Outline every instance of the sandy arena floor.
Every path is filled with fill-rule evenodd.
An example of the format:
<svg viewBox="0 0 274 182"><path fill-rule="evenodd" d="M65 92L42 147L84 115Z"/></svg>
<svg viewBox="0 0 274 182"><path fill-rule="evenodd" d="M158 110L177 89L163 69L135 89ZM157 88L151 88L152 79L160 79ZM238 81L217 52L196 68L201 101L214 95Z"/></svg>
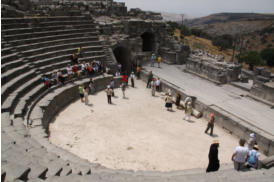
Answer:
<svg viewBox="0 0 274 182"><path fill-rule="evenodd" d="M50 142L92 162L98 163L109 168L116 169L149 170L165 171L189 169L190 168L206 168L208 163L208 153L210 145L214 139L220 139L219 158L221 163L231 163L231 156L238 143L238 139L215 126L214 131L215 135L212 137L204 133L207 123L205 120L192 117L191 122L183 120L184 112L173 107L174 112L166 111L163 99L158 92L156 97L151 97L151 90L145 88L145 83L141 81L136 81L137 88L133 88L129 87L126 91L127 98L123 100L121 89L115 89L116 98L112 98L113 104L108 106L105 92L100 92L95 95L89 96L90 106L86 106L79 100L65 108L57 117L54 123L50 125Z"/></svg>

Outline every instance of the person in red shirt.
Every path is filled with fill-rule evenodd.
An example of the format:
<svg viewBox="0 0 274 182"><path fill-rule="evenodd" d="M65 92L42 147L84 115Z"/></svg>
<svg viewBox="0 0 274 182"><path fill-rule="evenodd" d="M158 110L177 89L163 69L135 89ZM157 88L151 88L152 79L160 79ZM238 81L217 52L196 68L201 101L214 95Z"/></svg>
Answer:
<svg viewBox="0 0 274 182"><path fill-rule="evenodd" d="M75 64L72 69L73 72L75 77L77 76L78 72L78 68L77 64Z"/></svg>

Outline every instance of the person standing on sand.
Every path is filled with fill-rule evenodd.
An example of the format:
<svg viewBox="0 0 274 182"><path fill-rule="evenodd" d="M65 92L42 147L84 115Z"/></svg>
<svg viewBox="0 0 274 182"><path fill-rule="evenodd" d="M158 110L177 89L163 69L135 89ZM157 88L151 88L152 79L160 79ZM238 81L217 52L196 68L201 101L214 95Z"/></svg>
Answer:
<svg viewBox="0 0 274 182"><path fill-rule="evenodd" d="M108 104L112 104L111 99L112 93L112 89L111 91L110 85L108 85L106 90L105 91L107 95Z"/></svg>
<svg viewBox="0 0 274 182"><path fill-rule="evenodd" d="M137 79L141 79L140 78L141 69L142 69L140 65L138 65L137 70Z"/></svg>
<svg viewBox="0 0 274 182"><path fill-rule="evenodd" d="M219 142L218 140L214 140L210 147L209 154L208 153L209 162L208 166L206 170L206 172L209 172L218 171L218 170L220 166L219 160L218 157L218 152Z"/></svg>
<svg viewBox="0 0 274 182"><path fill-rule="evenodd" d="M210 136L213 136L213 131L215 119L215 115L212 113L211 112L210 119L208 122L207 129L206 127L205 133L207 133L210 128Z"/></svg>
<svg viewBox="0 0 274 182"><path fill-rule="evenodd" d="M155 96L156 86L155 78L154 80L153 78L151 82L152 96Z"/></svg>
<svg viewBox="0 0 274 182"><path fill-rule="evenodd" d="M176 100L175 104L177 107L178 110L180 108L180 104L181 96L179 92L177 92L176 96Z"/></svg>
<svg viewBox="0 0 274 182"><path fill-rule="evenodd" d="M161 82L159 76L156 81L156 91L159 92L160 92Z"/></svg>
<svg viewBox="0 0 274 182"><path fill-rule="evenodd" d="M168 95L165 100L166 104L165 102L165 107L166 107L168 111L172 111L172 98L171 93L168 93Z"/></svg>
<svg viewBox="0 0 274 182"><path fill-rule="evenodd" d="M192 108L192 103L190 102L188 102L186 108L186 110L184 120L188 121L191 120Z"/></svg>
<svg viewBox="0 0 274 182"><path fill-rule="evenodd" d="M90 93L93 94L95 93L95 84L92 78L91 77L89 83Z"/></svg>
<svg viewBox="0 0 274 182"><path fill-rule="evenodd" d="M125 97L126 83L122 83L121 87L123 94L123 98L125 99L127 97Z"/></svg>
<svg viewBox="0 0 274 182"><path fill-rule="evenodd" d="M131 85L134 89L134 82L135 76L133 71L130 76L131 80Z"/></svg>
<svg viewBox="0 0 274 182"><path fill-rule="evenodd" d="M89 103L88 97L89 91L88 87L85 87L84 92L85 105L88 105Z"/></svg>
<svg viewBox="0 0 274 182"><path fill-rule="evenodd" d="M78 87L80 98L81 98L81 102L84 102L84 87L85 86L81 85Z"/></svg>
<svg viewBox="0 0 274 182"><path fill-rule="evenodd" d="M115 84L114 79L112 78L110 83L110 87L112 90L112 96L114 97L115 96L114 92L114 88Z"/></svg>
<svg viewBox="0 0 274 182"><path fill-rule="evenodd" d="M148 77L147 84L146 88L149 88L151 82L153 77L152 71L150 71Z"/></svg>

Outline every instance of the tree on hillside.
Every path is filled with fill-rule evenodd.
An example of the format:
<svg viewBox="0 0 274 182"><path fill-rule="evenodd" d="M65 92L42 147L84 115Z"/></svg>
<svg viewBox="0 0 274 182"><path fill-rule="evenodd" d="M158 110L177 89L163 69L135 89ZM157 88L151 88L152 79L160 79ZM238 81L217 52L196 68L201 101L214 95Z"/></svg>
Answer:
<svg viewBox="0 0 274 182"><path fill-rule="evenodd" d="M262 58L262 59L266 61L267 65L273 67L274 65L274 48L266 48L262 50L260 54Z"/></svg>
<svg viewBox="0 0 274 182"><path fill-rule="evenodd" d="M262 65L263 63L262 58L261 60L260 54L256 51L249 51L245 52L241 53L243 54L238 54L237 57L239 61L239 62L243 62L249 65L249 69L252 70L254 69L254 66L258 65Z"/></svg>
<svg viewBox="0 0 274 182"><path fill-rule="evenodd" d="M233 46L233 37L231 35L227 34L219 36L213 38L212 41L213 45L217 46L221 49L219 50L224 50L230 48L234 47Z"/></svg>

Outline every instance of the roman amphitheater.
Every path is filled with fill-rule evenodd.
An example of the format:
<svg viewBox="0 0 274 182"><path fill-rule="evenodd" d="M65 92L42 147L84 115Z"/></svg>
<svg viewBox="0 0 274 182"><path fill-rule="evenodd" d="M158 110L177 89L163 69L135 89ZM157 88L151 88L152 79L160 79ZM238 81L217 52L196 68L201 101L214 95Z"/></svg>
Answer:
<svg viewBox="0 0 274 182"><path fill-rule="evenodd" d="M1 181L73 181L107 181L111 182L136 181L187 181L191 182L214 181L230 182L235 181L246 181L271 182L274 178L274 75L260 67L253 72L245 70L237 63L228 63L218 56L197 50L191 50L189 46L182 43L174 36L169 25L162 20L161 14L134 9L128 10L124 3L119 3L112 0L20 0L16 1L2 0L1 37L1 162ZM248 140L250 133L255 133L261 156L261 168L235 172L231 157L240 138ZM84 48L78 58L77 70L82 70L81 63L94 61L102 67L108 68L107 72L103 69L88 75L82 73L71 78L67 70L69 64L73 65L71 55L77 52L79 47ZM219 150L220 168L217 172L206 173L209 148L214 140L219 140L220 144ZM135 86L131 87L130 79L124 97L121 89L122 77L116 74L119 63L122 67L121 72L129 74L135 72L138 65L142 65L139 79L135 79ZM79 94L79 85L89 86L90 78L94 81L95 93L88 95L89 104L82 103ZM181 107L167 111L165 107L166 93L171 93L175 100L176 93L181 93ZM155 78L161 80L161 89L153 97L151 89L146 87L150 71ZM187 96L193 99L193 112L190 120L185 120L184 101ZM204 133L211 113L215 114L216 119L213 136ZM57 72L62 73L65 79L64 84L59 83L49 86L42 81L53 80L52 76ZM108 104L105 90L113 79L115 95L112 99L112 104ZM156 63L151 67L151 56L153 52L164 58L159 68Z"/></svg>

